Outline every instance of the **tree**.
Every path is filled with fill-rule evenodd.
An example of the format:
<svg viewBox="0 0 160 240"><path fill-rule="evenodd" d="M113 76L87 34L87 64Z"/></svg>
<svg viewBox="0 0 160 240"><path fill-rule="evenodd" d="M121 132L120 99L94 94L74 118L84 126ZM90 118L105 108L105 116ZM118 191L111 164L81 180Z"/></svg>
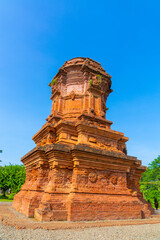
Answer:
<svg viewBox="0 0 160 240"><path fill-rule="evenodd" d="M0 166L0 188L2 191L4 197L5 195L5 191L6 193L7 189L9 189L10 184L8 180L9 177L8 172L7 172L5 167Z"/></svg>
<svg viewBox="0 0 160 240"><path fill-rule="evenodd" d="M155 209L157 205L157 202L160 207L160 156L158 156L158 158L153 160L149 165L148 169L143 173L140 182L140 189L143 194L143 196L147 201L151 202L152 205Z"/></svg>
<svg viewBox="0 0 160 240"><path fill-rule="evenodd" d="M0 153L2 153L2 150L0 150ZM2 162L1 159L0 162Z"/></svg>
<svg viewBox="0 0 160 240"><path fill-rule="evenodd" d="M11 190L11 193L17 193L20 189L25 180L26 172L25 174L25 169L23 165L11 165L11 164L8 166L3 166L5 167L0 166L0 189L1 189L4 196L5 196L5 192L9 189Z"/></svg>

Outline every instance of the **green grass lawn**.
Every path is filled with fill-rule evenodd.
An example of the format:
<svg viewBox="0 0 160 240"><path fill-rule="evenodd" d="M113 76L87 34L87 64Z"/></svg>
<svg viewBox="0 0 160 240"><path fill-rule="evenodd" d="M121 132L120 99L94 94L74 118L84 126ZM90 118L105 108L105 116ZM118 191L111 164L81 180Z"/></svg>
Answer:
<svg viewBox="0 0 160 240"><path fill-rule="evenodd" d="M13 202L13 200L5 199L0 199L0 202Z"/></svg>

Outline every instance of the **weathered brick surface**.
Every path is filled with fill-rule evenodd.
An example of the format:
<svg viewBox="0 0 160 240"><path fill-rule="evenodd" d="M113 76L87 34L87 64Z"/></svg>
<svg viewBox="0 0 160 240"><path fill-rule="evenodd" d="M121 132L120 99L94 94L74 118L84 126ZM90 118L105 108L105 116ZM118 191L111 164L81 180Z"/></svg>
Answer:
<svg viewBox="0 0 160 240"><path fill-rule="evenodd" d="M13 208L29 217L34 217L41 221L73 221L115 219L126 219L149 218L153 210L149 204L143 199L139 189L139 179L146 168L141 165L141 161L127 155L126 145L127 137L122 133L111 129L112 122L104 118L107 110L105 102L108 96L112 91L111 86L111 76L103 69L99 63L87 58L76 58L64 63L50 84L52 92L52 109L45 125L34 135L33 139L37 146L21 159L25 166L27 174L25 183L22 187L20 192L14 197Z"/></svg>
<svg viewBox="0 0 160 240"><path fill-rule="evenodd" d="M0 223L14 227L17 229L46 229L50 230L63 229L72 229L83 228L81 229L95 227L117 226L136 225L151 224L155 224L160 223L160 215L152 215L152 218L148 219L137 219L117 220L111 220L99 221L93 220L95 221L81 222L64 221L40 222L38 221L33 218L28 218L14 210L10 205L6 204L1 205L0 203Z"/></svg>

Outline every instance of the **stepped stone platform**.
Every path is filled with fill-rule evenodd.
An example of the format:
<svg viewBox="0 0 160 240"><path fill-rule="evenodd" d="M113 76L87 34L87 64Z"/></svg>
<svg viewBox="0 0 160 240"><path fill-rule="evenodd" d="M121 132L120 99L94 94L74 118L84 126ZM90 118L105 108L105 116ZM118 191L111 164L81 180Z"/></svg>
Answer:
<svg viewBox="0 0 160 240"><path fill-rule="evenodd" d="M82 229L86 228L103 227L120 226L137 225L152 224L156 224L160 223L160 213L153 214L151 218L149 219L138 219L118 220L113 220L93 221L74 222L68 221L60 221L44 222L38 221L34 218L29 218L24 215L19 213L12 208L11 205L13 203L6 204L8 203L1 204L0 202L0 223L4 224L5 225L14 227L17 229L45 229L49 230L68 229Z"/></svg>
<svg viewBox="0 0 160 240"><path fill-rule="evenodd" d="M79 57L69 60L61 67L56 75L50 83L51 91L52 109L47 121L37 133L32 137L37 146L21 159L25 166L26 170L26 180L19 193L14 197L13 208L22 213L28 217L33 217L41 221L89 221L123 219L135 219L150 218L153 210L150 204L144 200L139 188L139 180L146 167L141 166L141 161L136 158L127 155L126 143L129 139L122 133L111 129L112 122L105 118L107 109L106 104L107 98L112 91L111 86L111 77L102 67L99 63L91 59Z"/></svg>

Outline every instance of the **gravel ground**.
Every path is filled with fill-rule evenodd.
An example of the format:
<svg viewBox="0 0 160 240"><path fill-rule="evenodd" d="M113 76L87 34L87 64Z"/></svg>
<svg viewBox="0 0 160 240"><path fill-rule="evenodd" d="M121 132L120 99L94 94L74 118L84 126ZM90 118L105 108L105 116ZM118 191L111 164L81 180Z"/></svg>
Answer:
<svg viewBox="0 0 160 240"><path fill-rule="evenodd" d="M0 224L0 240L160 240L160 224L148 224L144 225L124 226L105 227L97 228L76 229L68 230L47 230L39 229L31 230L33 229L27 230L16 230L15 228L7 226Z"/></svg>
<svg viewBox="0 0 160 240"><path fill-rule="evenodd" d="M0 205L10 205L11 207L12 203L13 202L0 202Z"/></svg>

